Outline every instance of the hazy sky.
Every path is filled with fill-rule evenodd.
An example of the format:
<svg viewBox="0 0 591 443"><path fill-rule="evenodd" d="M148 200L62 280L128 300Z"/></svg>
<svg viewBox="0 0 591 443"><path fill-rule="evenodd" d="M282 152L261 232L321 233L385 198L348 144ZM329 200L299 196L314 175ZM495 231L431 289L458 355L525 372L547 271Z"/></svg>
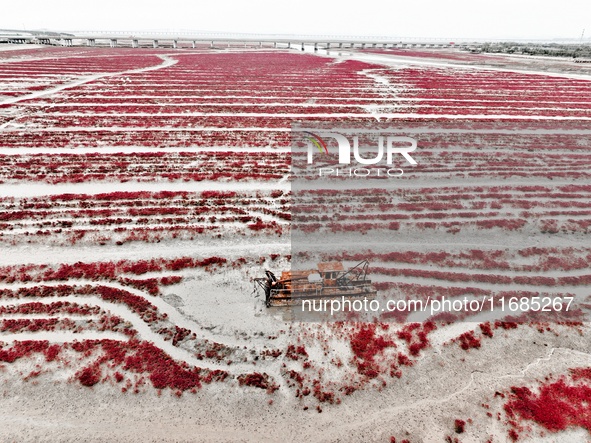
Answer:
<svg viewBox="0 0 591 443"><path fill-rule="evenodd" d="M0 28L11 29L90 30L191 30L256 33L353 35L403 37L530 38L579 38L586 27L585 39L591 37L591 0L499 0L486 2L475 0L370 0L342 1L301 0L290 2L263 0L172 0L102 0L92 1L70 0L27 0L23 2L0 0Z"/></svg>

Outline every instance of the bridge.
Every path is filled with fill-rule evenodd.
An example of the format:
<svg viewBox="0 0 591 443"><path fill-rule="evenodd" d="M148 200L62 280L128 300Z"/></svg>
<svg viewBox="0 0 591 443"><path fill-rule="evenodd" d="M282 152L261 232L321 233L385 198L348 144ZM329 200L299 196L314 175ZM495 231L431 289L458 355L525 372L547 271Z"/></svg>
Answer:
<svg viewBox="0 0 591 443"><path fill-rule="evenodd" d="M30 31L0 30L0 43L25 44L29 43L62 46L72 46L131 47L136 48L149 47L153 48L164 47L170 48L189 47L195 48L199 45L207 45L212 48L237 45L257 47L290 48L297 48L304 50L305 46L312 47L316 50L321 49L369 48L416 47L427 47L438 48L454 46L466 46L474 41L459 41L452 39L428 39L381 37L340 36L318 35L285 35L210 33L163 31L152 32L100 31L74 31L65 33L44 31Z"/></svg>
<svg viewBox="0 0 591 443"><path fill-rule="evenodd" d="M253 47L296 48L313 47L315 51L319 49L370 48L433 48L456 47L464 48L486 42L490 43L507 41L502 39L415 38L401 37L367 36L297 35L285 35L201 32L195 31L71 31L67 32L8 30L0 30L0 43L26 44L31 43L61 46L72 46L131 47L136 48L149 47L153 48L164 47L169 48L190 47L194 48L200 45L207 45L212 48L236 45L252 46ZM510 39L516 43L533 43L590 44L591 40L567 39L540 40L536 39Z"/></svg>

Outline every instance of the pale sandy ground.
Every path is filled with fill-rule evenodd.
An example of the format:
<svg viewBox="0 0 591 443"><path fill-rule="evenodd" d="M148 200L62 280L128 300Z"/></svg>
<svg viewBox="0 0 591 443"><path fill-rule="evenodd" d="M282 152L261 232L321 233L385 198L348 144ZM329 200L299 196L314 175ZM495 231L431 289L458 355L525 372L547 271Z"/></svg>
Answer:
<svg viewBox="0 0 591 443"><path fill-rule="evenodd" d="M470 417L474 422L461 437L461 442L479 442L496 435L495 441L505 441L505 429L496 420L488 418L479 403L488 402L493 410L498 410L500 403L493 398L494 391L507 389L513 384L523 383L528 378L543 377L550 372L561 372L574 365L590 365L591 355L572 351L568 348L584 349L589 352L589 346L583 338L551 337L524 329L507 333L507 340L498 339L491 341L484 350L467 354L458 348L429 349L415 368L406 371L402 379L378 393L374 390L355 393L339 406L323 406L322 414L311 408L307 411L289 394L277 393L271 396L254 389L223 385L207 386L196 394L186 394L178 398L167 392L158 397L151 390L138 394L122 394L110 385L98 385L91 389L58 381L46 381L41 377L38 384L17 382L13 379L4 379L1 391L2 441L110 441L231 442L235 441L262 442L387 442L391 435L408 438L413 442L442 442L446 435L453 435L453 419ZM586 441L587 434L574 430L543 441ZM508 352L508 343L514 348L520 347L518 352ZM273 405L267 405L269 397L274 399Z"/></svg>
<svg viewBox="0 0 591 443"><path fill-rule="evenodd" d="M0 367L0 441L5 442L315 442L390 442L390 436L415 442L444 442L446 436L457 437L463 442L506 441L507 427L495 415L502 410L502 401L494 396L496 391L506 391L513 385L525 385L552 373L560 374L575 366L591 366L591 345L586 337L591 333L586 326L581 333L573 329L553 327L554 332L541 333L528 327L496 332L493 340L487 340L481 349L465 352L448 340L466 330L475 329L476 323L438 329L431 334L432 348L426 349L412 368L405 368L401 380L390 380L384 389L368 388L345 398L341 405L322 405L322 413L317 412L313 401L303 402L295 398L293 390L283 387L272 396L255 388L241 388L234 381L206 386L195 394L185 393L180 399L167 390L159 397L153 389L146 389L137 394L120 392L119 387L104 383L88 388L67 381L74 373L66 371L45 372L33 381L23 382L19 373L27 374L36 365L33 360ZM290 327L279 315L271 315L251 294L251 278L261 275L262 267L210 276L199 272L189 273L181 284L166 288L163 299L169 303L171 314L180 316L204 336L213 336L219 342L231 345L241 344L258 349L266 345L280 347L293 340L300 326L295 324L293 335L282 334L271 344L254 333L272 334ZM218 254L231 258L247 255L251 257L277 252L288 253L288 239L262 238L253 243L188 244L170 243L151 247L132 245L121 248L63 248L33 246L11 249L0 256L0 265L28 262L70 262L95 260L136 259L185 255L206 256ZM591 438L584 430L575 429L530 440L549 442L584 442ZM1 195L29 195L52 194L59 190L42 190L43 184L28 188L1 186ZM455 418L473 421L462 435L454 435L453 424ZM282 363L281 359L263 363L256 369L274 373ZM483 237L476 233L461 240L467 243L483 245ZM493 418L488 417L481 403L489 403ZM405 240L427 248L418 237ZM146 339L153 338L149 330L143 330ZM87 185L79 185L74 189L87 191ZM194 184L196 190L203 190L203 184ZM276 271L287 264L276 263Z"/></svg>
<svg viewBox="0 0 591 443"><path fill-rule="evenodd" d="M30 44L25 45L17 44L4 44L0 45L0 51L24 50L35 49L39 49L46 48L46 46L44 45Z"/></svg>
<svg viewBox="0 0 591 443"><path fill-rule="evenodd" d="M506 429L503 423L488 417L481 403L487 403L494 414L502 411L502 401L494 396L495 391L507 391L512 385L523 385L552 373L565 373L570 367L591 366L591 346L586 337L590 332L586 327L581 335L573 329L553 327L554 332L541 334L528 326L508 331L496 330L494 339L484 341L482 349L466 352L447 341L463 332L478 327L474 322L439 328L429 336L434 346L424 351L414 367L405 369L401 380L390 379L384 389L369 388L344 398L342 405L322 405L322 414L315 411L315 401L301 401L295 398L293 390L284 388L271 395L254 388L239 387L234 381L206 386L195 394L185 393L180 399L167 390L158 397L153 389L146 389L138 394L120 392L118 386L103 384L88 388L66 381L74 371L48 371L33 381L22 382L15 372L28 373L35 363L28 361L5 366L0 383L0 441L120 442L352 442L388 442L391 435L415 442L442 442L447 435L453 436L453 421L457 418L474 420L460 437L462 442L482 442L494 435L494 441L506 441ZM257 266L246 270L209 274L202 272L186 272L183 283L165 288L163 299L172 304L165 310L173 315L175 310L187 319L181 324L228 345L243 344L253 349L267 345L280 348L291 340L290 334L282 334L272 344L253 334L262 332L266 335L290 328L279 315L273 315L252 298L249 277L261 274ZM542 441L553 442L587 442L588 435L579 429L553 435ZM279 244L263 243L257 248L261 255L282 249ZM282 364L280 360L262 363L257 369L270 372ZM224 255L235 258L247 251L241 248L224 250ZM146 250L141 254L135 250L134 258L148 257L152 251ZM154 339L149 331L141 330L143 338ZM250 338L243 342L243 334Z"/></svg>

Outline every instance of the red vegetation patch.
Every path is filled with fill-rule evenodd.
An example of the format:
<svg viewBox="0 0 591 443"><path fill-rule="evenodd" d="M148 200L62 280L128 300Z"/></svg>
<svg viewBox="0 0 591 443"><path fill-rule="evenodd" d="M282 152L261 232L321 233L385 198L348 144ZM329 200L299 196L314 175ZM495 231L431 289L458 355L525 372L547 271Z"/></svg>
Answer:
<svg viewBox="0 0 591 443"><path fill-rule="evenodd" d="M262 350L261 355L265 357L277 358L282 355L282 351L280 349L276 349L270 350L271 349L267 349L263 351Z"/></svg>
<svg viewBox="0 0 591 443"><path fill-rule="evenodd" d="M495 321L495 329L501 328L506 330L515 329L516 329L518 325L516 322L504 321Z"/></svg>
<svg viewBox="0 0 591 443"><path fill-rule="evenodd" d="M365 325L351 337L351 348L354 354L359 358L365 360L372 360L377 354L382 352L386 348L395 346L392 340L387 340L382 336L377 336L375 330L377 325L373 324Z"/></svg>
<svg viewBox="0 0 591 443"><path fill-rule="evenodd" d="M268 374L255 372L251 374L245 374L238 376L238 381L240 386L249 386L267 390L268 393L270 394L274 392L279 389L278 385L274 383Z"/></svg>
<svg viewBox="0 0 591 443"><path fill-rule="evenodd" d="M59 354L61 349L59 345L55 344L50 346L45 350L45 354L46 360L48 362L54 361L57 358Z"/></svg>
<svg viewBox="0 0 591 443"><path fill-rule="evenodd" d="M321 403L326 402L332 404L335 402L335 396L334 392L328 391L323 391L322 386L318 380L313 381L313 394L316 399Z"/></svg>
<svg viewBox="0 0 591 443"><path fill-rule="evenodd" d="M164 319L164 317L158 313L157 308L144 298L125 291L110 287L104 286L97 286L94 290L98 293L101 298L106 301L116 303L122 303L128 306L131 310L137 314L145 321L149 323Z"/></svg>
<svg viewBox="0 0 591 443"><path fill-rule="evenodd" d="M121 283L131 286L140 290L145 291L154 296L159 295L160 291L159 285L160 283L159 279L154 278L144 279L137 279L124 278L120 279Z"/></svg>
<svg viewBox="0 0 591 443"><path fill-rule="evenodd" d="M46 341L30 341L16 342L9 348L0 347L0 361L11 363L20 358L29 356L35 353L44 353L47 361L52 361L58 356L62 349L71 349L82 354L85 359L97 355L96 360L76 373L75 377L83 386L93 386L101 380L103 370L106 366L110 369L120 368L125 371L147 375L153 386L158 389L170 388L178 392L200 388L202 378L207 383L214 381L222 381L229 375L224 371L217 371L209 372L196 367L191 367L185 362L179 362L151 343L132 339L126 343L114 340L88 340L61 345L51 345ZM118 382L123 381L123 375L117 370L114 378ZM268 388L274 388L270 383Z"/></svg>
<svg viewBox="0 0 591 443"><path fill-rule="evenodd" d="M376 323L365 324L357 331L352 334L350 343L352 351L355 356L354 361L356 363L359 373L370 378L376 378L379 374L379 364L375 361L375 357L383 352L387 348L396 346L394 342L382 336L376 334Z"/></svg>
<svg viewBox="0 0 591 443"><path fill-rule="evenodd" d="M303 357L307 359L308 355L304 345L297 346L290 344L287 349L286 353L286 357L292 360L296 361L300 359L300 357Z"/></svg>
<svg viewBox="0 0 591 443"><path fill-rule="evenodd" d="M83 386L92 387L100 381L102 373L100 367L97 365L93 365L83 369L76 374L76 377L80 382Z"/></svg>
<svg viewBox="0 0 591 443"><path fill-rule="evenodd" d="M78 262L74 264L62 264L55 268L48 267L44 265L36 266L37 265L8 266L0 268L0 280L9 283L20 281L24 282L33 281L66 281L72 279L86 279L94 281L105 280L118 281L120 275L129 273L139 275L150 272L175 271L190 268L204 268L210 272L215 266L221 266L228 262L226 258L211 256L200 260L189 257L185 257L173 259L143 260L133 262L125 260L114 262L100 262L88 263ZM156 284L174 284L180 282L181 277L177 276L164 277L153 282ZM147 280L130 280L130 282L144 282Z"/></svg>
<svg viewBox="0 0 591 443"><path fill-rule="evenodd" d="M512 387L508 400L504 407L510 423L515 429L511 429L509 437L513 440L517 440L519 434L515 431L523 429L517 420L526 420L533 421L548 430L553 432L562 431L570 427L576 426L591 431L591 369L587 368L571 369L571 377L562 377L557 381L541 385L537 394L527 387Z"/></svg>
<svg viewBox="0 0 591 443"><path fill-rule="evenodd" d="M191 334L191 331L185 328L180 327L175 325L175 331L172 342L173 345L176 346L181 342L188 336Z"/></svg>
<svg viewBox="0 0 591 443"><path fill-rule="evenodd" d="M471 348L476 348L476 349L481 347L481 342L480 338L475 337L474 331L470 331L459 335L458 339L460 346L463 350L468 350Z"/></svg>
<svg viewBox="0 0 591 443"><path fill-rule="evenodd" d="M160 278L160 284L165 286L177 284L181 282L183 277L179 276L167 276L169 277L164 277Z"/></svg>
<svg viewBox="0 0 591 443"><path fill-rule="evenodd" d="M402 330L397 333L398 337L407 343L409 351L412 356L418 356L423 349L427 348L430 344L428 337L428 334L436 328L435 323L430 321L423 324L417 323L411 323L405 326Z"/></svg>
<svg viewBox="0 0 591 443"><path fill-rule="evenodd" d="M191 368L184 362L178 362L174 360L162 350L151 343L132 340L126 344L114 341L103 341L102 347L105 352L104 359L107 361L122 361L123 365L123 369L138 373L148 373L150 380L155 388L160 389L169 388L182 391L200 387L200 368Z"/></svg>
<svg viewBox="0 0 591 443"><path fill-rule="evenodd" d="M494 336L490 323L486 322L488 323L483 323L479 325L480 328L483 336L485 336L491 338Z"/></svg>
<svg viewBox="0 0 591 443"><path fill-rule="evenodd" d="M92 315L97 315L101 313L101 309L97 306L81 305L70 302L59 301L50 303L32 302L9 306L4 306L0 307L0 314L46 314L50 315L63 314Z"/></svg>
<svg viewBox="0 0 591 443"><path fill-rule="evenodd" d="M0 332L9 332L14 333L26 331L35 332L42 330L49 331L54 331L60 320L56 318L51 318L49 319L8 319L0 321Z"/></svg>
<svg viewBox="0 0 591 443"><path fill-rule="evenodd" d="M514 429L510 429L512 430L509 430L508 435L512 442L513 441L517 441L519 437L519 435Z"/></svg>
<svg viewBox="0 0 591 443"><path fill-rule="evenodd" d="M11 363L20 358L29 356L34 353L46 352L49 347L49 341L36 341L26 340L28 341L14 342L11 348L5 349L0 346L0 361Z"/></svg>

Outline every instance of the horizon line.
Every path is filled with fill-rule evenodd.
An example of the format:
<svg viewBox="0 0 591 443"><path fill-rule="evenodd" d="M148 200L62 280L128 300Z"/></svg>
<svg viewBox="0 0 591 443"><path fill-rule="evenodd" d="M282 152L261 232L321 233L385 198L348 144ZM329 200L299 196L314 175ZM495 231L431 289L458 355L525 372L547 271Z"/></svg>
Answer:
<svg viewBox="0 0 591 443"><path fill-rule="evenodd" d="M100 29L88 30L38 29L16 29L0 28L0 32L28 33L33 35L37 33L66 34L78 35L83 34L97 34L131 36L146 34L160 34L185 36L189 35L205 37L219 37L280 38L307 39L364 40L406 41L414 40L461 41L485 42L489 41L502 42L558 42L591 43L591 36L586 38L562 37L557 36L551 37L512 37L508 36L486 37L475 37L445 36L441 37L409 36L361 35L327 34L263 33L195 30L183 29L143 29L109 30Z"/></svg>

